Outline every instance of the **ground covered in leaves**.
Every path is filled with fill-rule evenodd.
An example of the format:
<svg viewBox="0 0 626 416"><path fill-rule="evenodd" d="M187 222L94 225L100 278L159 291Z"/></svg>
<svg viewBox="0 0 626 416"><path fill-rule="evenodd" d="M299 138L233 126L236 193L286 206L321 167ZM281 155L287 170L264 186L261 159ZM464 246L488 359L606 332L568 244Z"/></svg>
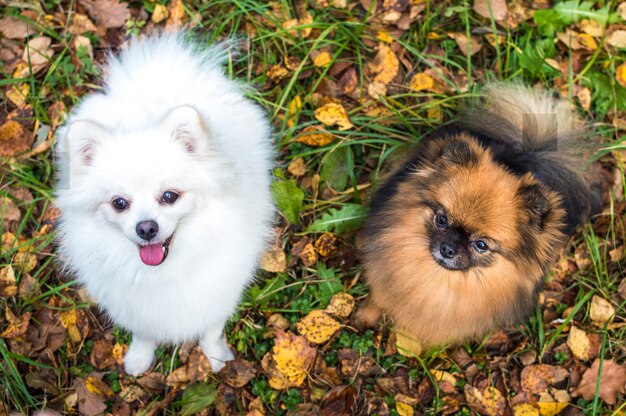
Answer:
<svg viewBox="0 0 626 416"><path fill-rule="evenodd" d="M44 0L33 2L9 2L0 21L0 93L0 205L2 246L0 257L0 414L115 414L382 415L445 414L530 415L624 414L626 377L624 248L626 127L626 4L606 1L515 1L333 0L288 1ZM189 25L212 41L235 36L241 52L227 64L230 75L253 84L259 92L252 97L268 110L274 126L278 161L273 189L280 212L275 243L264 259L257 283L251 287L225 332L238 357L218 374L211 374L207 360L194 345L161 347L154 367L139 379L125 375L120 364L131 337L108 322L55 263L53 237L56 212L50 190L54 173L51 149L56 128L81 96L99 88L98 65L130 35ZM484 79L515 79L545 87L564 97L595 126L594 139L599 144L593 169L603 174L611 190L603 213L577 234L551 272L535 314L523 325L498 332L483 341L429 352L418 358L400 346L388 323L375 330L358 331L351 318L367 294L354 246L355 233L364 219L367 197L390 158L437 126L452 119L459 100L472 95Z"/></svg>

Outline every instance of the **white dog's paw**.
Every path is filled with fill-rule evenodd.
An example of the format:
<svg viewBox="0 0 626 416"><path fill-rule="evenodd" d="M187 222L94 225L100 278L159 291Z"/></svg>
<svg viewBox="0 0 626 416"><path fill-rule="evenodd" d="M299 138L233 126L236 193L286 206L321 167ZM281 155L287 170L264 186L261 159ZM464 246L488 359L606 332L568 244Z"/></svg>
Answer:
<svg viewBox="0 0 626 416"><path fill-rule="evenodd" d="M210 363L212 371L216 373L220 371L224 367L226 362L234 359L234 356L232 352L228 347L224 338L221 337L210 343L203 342L200 344L201 348L208 359Z"/></svg>
<svg viewBox="0 0 626 416"><path fill-rule="evenodd" d="M125 371L128 375L137 376L145 372L150 368L155 356L154 355L154 345L148 342L136 340L132 342L127 352L124 357L124 367Z"/></svg>

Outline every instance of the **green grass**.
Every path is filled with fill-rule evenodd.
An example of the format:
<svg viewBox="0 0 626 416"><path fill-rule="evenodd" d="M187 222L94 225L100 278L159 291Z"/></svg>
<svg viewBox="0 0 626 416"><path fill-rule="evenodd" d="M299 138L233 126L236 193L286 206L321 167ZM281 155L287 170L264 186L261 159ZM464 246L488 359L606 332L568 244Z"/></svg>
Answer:
<svg viewBox="0 0 626 416"><path fill-rule="evenodd" d="M452 120L459 102L474 95L484 80L513 79L555 90L561 86L576 107L575 88L589 88L592 96L591 108L581 112L599 127L595 139L602 141L604 149L596 156L617 164L621 177L605 216L579 233L562 256L574 262L576 255L589 261L573 272L567 272L563 290L571 297L568 305L539 307L526 324L508 333L528 350L536 351L539 362L570 366L573 358L554 349L565 342L571 322L595 332L588 314L591 297L595 294L613 302L616 322L625 322L625 302L617 296L617 287L624 277L624 263L612 261L610 251L626 242L622 202L626 187L624 168L610 153L624 150L624 130L607 122L615 111L626 112L626 90L614 83L616 68L626 61L624 55L604 46L604 38L597 39L600 46L587 54L579 71L573 71L578 55L563 44L555 44L550 30L562 31L581 20L579 15L564 23L548 11L508 29L477 15L464 1L427 2L419 20L398 36L393 35L393 44L403 47L400 81L389 84L389 95L374 100L367 95L369 65L376 53L378 29L390 29L370 23L377 15L361 8L314 8L305 2L224 1L185 1L186 13L199 17L199 28L210 42L234 37L241 51L226 63L229 75L255 86L249 96L267 110L272 120L277 153L276 178L293 184L286 201L294 211L292 222L283 218L281 242L287 253L297 238L320 235L310 225L326 217L345 215L367 200L367 191L376 186L380 174L401 151L442 124ZM239 356L255 363L259 371L246 388L249 395L260 398L268 414L283 414L312 399L308 389L272 390L259 363L274 344L266 326L269 314L281 313L292 327L308 311L325 308L333 294L346 290L360 302L367 293L358 261L343 271L339 262L320 261L309 269L298 262L285 273L263 273L256 284L248 290L226 334ZM49 309L89 308L69 277L59 269L54 253L54 233L38 233L49 221L55 170L51 150L40 154L3 160L0 166L0 198L9 197L21 210L21 219L6 229L0 220L1 235L15 237L16 242L0 251L0 269L12 263L18 286L27 275L36 280L37 289L32 297L16 296L0 298L0 314L7 307L17 315ZM25 116L31 128L56 128L59 122L50 108L72 108L84 94L99 88L97 65L104 54L96 49L96 62L82 49L71 48L72 37L56 21L45 26L35 23L55 42L55 53L46 70L17 79L2 65L1 91L26 83L30 88L26 101L33 114ZM8 408L28 413L43 407L49 399L41 390L28 385L24 375L46 369L58 389L67 392L74 377L86 377L93 369L87 357L93 342L89 337L77 355L68 342L55 352L56 363L13 353L8 340L0 339L0 399ZM438 369L464 375L451 358L452 348L431 352L421 358L382 354L389 336L388 328L359 332L349 326L349 322L321 353L328 365L338 365L337 351L345 348L372 355L387 377L406 370L413 384L429 379L435 391L432 399L418 408L426 414L438 414L446 404L429 370ZM322 95L338 77L332 75L332 65L354 66L361 97L338 96L355 127L348 130L327 129L337 140L317 149L294 141L305 127L319 124L313 114ZM172 398L165 405L165 414L180 414L211 405L216 378ZM472 57L464 56L446 32L473 34L497 32L500 41L493 47L479 34L483 49ZM626 327L602 328L601 357L623 362L626 352L623 342ZM286 172L290 162L303 157L307 170L306 176L321 175L320 191L330 182L337 193L313 192ZM413 74L432 69L440 75L447 89L443 92L416 92L407 87ZM491 376L487 341L464 346L485 377ZM595 400L572 402L585 414L615 414L625 406L608 406L596 395ZM167 375L180 365L177 348L167 347L159 350L157 370ZM616 2L599 2L592 4L595 19L606 15L605 26L615 23ZM284 65L287 57L298 61L281 81L269 78L268 71L275 65ZM37 2L43 16L76 4L60 0ZM37 266L28 272L15 261L18 251L36 255ZM315 67L310 57L323 49L331 52L332 64L325 68ZM287 30L281 26L285 20L302 16L304 9L312 14L312 21ZM368 376L349 381L359 388L376 392L376 377ZM340 234L341 255L353 252L354 232ZM544 58L563 60L568 68L564 75L549 65ZM126 383L115 370L105 369L108 384ZM141 20L129 23L127 33L141 33L146 25ZM573 308L567 318L555 323L544 316L560 316L566 307ZM26 188L32 195L32 201L23 201L14 190ZM383 396L391 414L396 414L394 395ZM115 329L112 334L119 343L128 343L128 335ZM290 115L290 103L298 97L303 106ZM152 397L143 411L165 398L165 393ZM131 1L133 7L154 8L153 2ZM23 10L17 5L6 8L6 14L16 15ZM94 45L100 40L98 34L86 33ZM5 100L4 109L12 112L14 105ZM300 203L292 204L295 193L303 197ZM466 406L460 406L460 414L470 413ZM433 116L433 110L440 111L441 120ZM310 30L312 35L304 38L300 35ZM352 217L358 227L359 214ZM380 114L368 112L375 106ZM323 383L314 387L326 391Z"/></svg>

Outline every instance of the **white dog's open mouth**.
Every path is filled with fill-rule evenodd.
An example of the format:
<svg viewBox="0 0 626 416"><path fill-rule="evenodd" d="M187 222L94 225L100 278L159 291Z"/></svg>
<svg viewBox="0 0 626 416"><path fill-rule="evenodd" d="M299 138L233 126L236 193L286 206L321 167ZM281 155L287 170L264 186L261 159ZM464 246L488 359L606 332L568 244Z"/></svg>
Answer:
<svg viewBox="0 0 626 416"><path fill-rule="evenodd" d="M140 258L143 263L147 265L153 266L157 266L161 264L166 258L168 254L170 244L173 237L173 233L172 235L165 240L166 241L161 241L144 245L139 245L139 252Z"/></svg>

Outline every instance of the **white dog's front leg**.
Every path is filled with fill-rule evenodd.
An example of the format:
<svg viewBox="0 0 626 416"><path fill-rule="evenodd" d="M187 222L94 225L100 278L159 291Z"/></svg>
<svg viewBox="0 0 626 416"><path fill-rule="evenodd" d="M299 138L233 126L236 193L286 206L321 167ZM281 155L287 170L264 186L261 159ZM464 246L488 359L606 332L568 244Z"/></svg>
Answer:
<svg viewBox="0 0 626 416"><path fill-rule="evenodd" d="M154 352L157 346L157 345L154 341L133 335L133 339L127 352L124 357L124 368L126 373L133 376L137 376L147 371L150 367L155 357Z"/></svg>
<svg viewBox="0 0 626 416"><path fill-rule="evenodd" d="M227 345L226 340L222 332L221 326L220 329L207 332L202 339L199 344L209 361L213 372L217 372L223 368L226 361L234 360L234 355Z"/></svg>

